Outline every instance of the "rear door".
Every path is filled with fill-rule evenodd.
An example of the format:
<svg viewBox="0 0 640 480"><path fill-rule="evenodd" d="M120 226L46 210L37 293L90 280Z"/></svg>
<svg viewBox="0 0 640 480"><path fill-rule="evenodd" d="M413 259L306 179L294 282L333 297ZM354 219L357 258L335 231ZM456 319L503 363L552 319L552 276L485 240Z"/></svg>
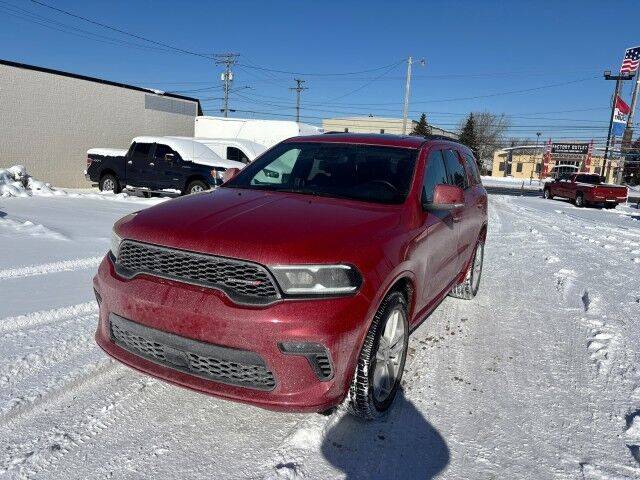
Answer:
<svg viewBox="0 0 640 480"><path fill-rule="evenodd" d="M130 154L127 159L126 172L127 170L126 184L138 187L149 187L149 164L151 159L150 157L153 145L152 143L134 143L130 150Z"/></svg>
<svg viewBox="0 0 640 480"><path fill-rule="evenodd" d="M426 306L447 288L457 273L457 262L458 224L454 219L453 212L445 210L422 211L422 230L415 243L415 254L422 267L416 271L423 273L421 278L417 279L424 287L419 309ZM448 177L443 152L440 148L436 147L428 152L423 178L422 193L422 201L428 203L432 201L434 188L437 184L448 184Z"/></svg>

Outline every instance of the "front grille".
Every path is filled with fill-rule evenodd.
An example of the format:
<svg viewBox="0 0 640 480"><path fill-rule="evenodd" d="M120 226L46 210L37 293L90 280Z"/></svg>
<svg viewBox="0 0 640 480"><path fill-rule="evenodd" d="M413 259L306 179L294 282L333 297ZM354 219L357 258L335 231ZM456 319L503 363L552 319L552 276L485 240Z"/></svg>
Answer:
<svg viewBox="0 0 640 480"><path fill-rule="evenodd" d="M265 268L257 264L238 260L152 245L129 240L124 240L120 245L116 265L119 274L127 278L131 278L139 274L146 274L221 290L238 303L258 304L267 304L279 299L279 293L271 276Z"/></svg>
<svg viewBox="0 0 640 480"><path fill-rule="evenodd" d="M232 385L263 390L272 390L276 383L273 373L268 369L263 359L255 352L239 350L201 342L147 327L111 314L110 319L111 338L116 344L132 353L164 366L206 379Z"/></svg>

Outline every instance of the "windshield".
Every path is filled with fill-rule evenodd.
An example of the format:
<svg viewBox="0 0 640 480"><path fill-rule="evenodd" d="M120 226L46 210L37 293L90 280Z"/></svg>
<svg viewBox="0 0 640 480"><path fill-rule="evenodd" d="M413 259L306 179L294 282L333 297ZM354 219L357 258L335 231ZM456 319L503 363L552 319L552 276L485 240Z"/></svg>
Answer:
<svg viewBox="0 0 640 480"><path fill-rule="evenodd" d="M276 146L244 169L225 186L229 187L300 193L304 194L352 199L378 203L397 204L404 202L409 190L418 150L402 148L363 145L301 142L302 143L284 143Z"/></svg>
<svg viewBox="0 0 640 480"><path fill-rule="evenodd" d="M575 180L576 182L581 183L593 184L596 185L601 183L601 178L599 175L591 174L577 174Z"/></svg>

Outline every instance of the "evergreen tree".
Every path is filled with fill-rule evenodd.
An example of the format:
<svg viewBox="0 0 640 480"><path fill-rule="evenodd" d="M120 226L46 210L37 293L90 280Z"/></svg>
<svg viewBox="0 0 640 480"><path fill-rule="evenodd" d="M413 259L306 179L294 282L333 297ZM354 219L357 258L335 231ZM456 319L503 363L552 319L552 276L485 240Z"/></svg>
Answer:
<svg viewBox="0 0 640 480"><path fill-rule="evenodd" d="M479 162L481 161L478 157L479 144L478 139L476 122L473 113L470 113L464 125L461 130L459 137L459 141L468 147L474 154Z"/></svg>
<svg viewBox="0 0 640 480"><path fill-rule="evenodd" d="M431 129L427 122L426 115L427 114L423 113L422 114L419 121L415 124L413 129L410 134L411 135L426 137L431 134Z"/></svg>

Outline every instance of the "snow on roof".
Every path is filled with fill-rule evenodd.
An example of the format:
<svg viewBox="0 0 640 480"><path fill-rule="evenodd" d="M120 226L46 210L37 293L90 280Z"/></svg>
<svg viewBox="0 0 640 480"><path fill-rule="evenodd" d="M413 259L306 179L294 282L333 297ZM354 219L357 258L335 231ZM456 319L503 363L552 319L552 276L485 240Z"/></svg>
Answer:
<svg viewBox="0 0 640 480"><path fill-rule="evenodd" d="M133 138L132 142L141 143L160 143L168 146L177 152L183 160L191 161L198 164L216 167L231 168L242 168L246 165L238 162L222 158L204 144L189 138L157 136L141 136Z"/></svg>
<svg viewBox="0 0 640 480"><path fill-rule="evenodd" d="M168 138L183 139L192 140L207 145L211 144L233 146L250 152L254 152L256 156L268 149L264 145L248 140L237 138L218 138L196 137L177 137L166 137Z"/></svg>

